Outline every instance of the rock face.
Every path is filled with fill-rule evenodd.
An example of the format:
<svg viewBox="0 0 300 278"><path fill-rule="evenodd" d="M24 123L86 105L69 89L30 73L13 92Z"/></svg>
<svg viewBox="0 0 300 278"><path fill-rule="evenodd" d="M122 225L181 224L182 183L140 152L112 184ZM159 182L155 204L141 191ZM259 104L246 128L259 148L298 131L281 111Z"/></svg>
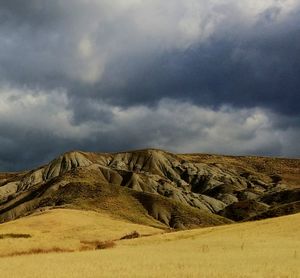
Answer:
<svg viewBox="0 0 300 278"><path fill-rule="evenodd" d="M276 210L277 207L300 201L299 187L300 183L300 160L251 157L237 157L193 154L185 155L177 155L160 150L149 149L137 151L110 154L100 153L69 152L57 158L45 166L29 172L13 174L0 174L0 221L10 220L31 212L45 205L52 206L60 205L50 200L57 200L56 195L62 187L75 182L93 185L98 184L99 188L104 186L128 188L122 194L133 196L146 210L148 215L168 226L180 227L186 216L180 215L181 222L174 220L175 204L211 215L221 215L217 222L227 218L236 221L242 221L260 216L275 215L267 211L279 211L283 213L296 212L299 206L293 205L294 210L284 209ZM78 195L75 200L60 200L61 204L78 204ZM169 205L162 208L158 204L167 199ZM146 203L142 201L145 194L156 198L148 198ZM79 204L86 203L83 195ZM80 186L75 188L80 191ZM196 213L193 222L197 218ZM101 194L101 190L96 193ZM66 194L64 199L68 199Z"/></svg>

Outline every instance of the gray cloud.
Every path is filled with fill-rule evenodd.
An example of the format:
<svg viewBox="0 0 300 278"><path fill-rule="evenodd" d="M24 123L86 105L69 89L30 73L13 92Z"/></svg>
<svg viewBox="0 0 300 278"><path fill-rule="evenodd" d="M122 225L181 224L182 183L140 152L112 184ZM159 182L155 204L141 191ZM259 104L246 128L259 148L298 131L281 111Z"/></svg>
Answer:
<svg viewBox="0 0 300 278"><path fill-rule="evenodd" d="M299 79L300 65L300 4L295 0L238 1L172 0L163 1L117 0L55 0L51 1L33 0L0 0L0 142L2 147L0 153L0 168L13 170L35 166L46 161L61 152L72 149L112 151L145 147L158 147L181 152L217 152L231 154L249 154L299 156L300 151L296 144L300 139Z"/></svg>
<svg viewBox="0 0 300 278"><path fill-rule="evenodd" d="M93 151L117 151L136 148L155 147L177 152L203 152L233 154L250 154L286 156L295 156L300 150L296 140L300 134L299 126L288 126L280 123L282 119L278 115L262 108L242 109L236 109L224 106L217 110L197 106L188 102L180 102L165 98L152 108L142 105L124 108L103 103L94 104L94 113L99 112L99 117L92 118L79 124L73 121L74 111L69 109L69 101L65 92L59 91L48 93L41 91L27 91L8 88L1 88L2 97L0 104L0 128L4 131L0 137L1 147L0 155L1 159L0 163L1 169L14 170L36 166L49 160L63 151L75 149L81 149ZM109 114L109 121L100 115L106 114L103 111Z"/></svg>
<svg viewBox="0 0 300 278"><path fill-rule="evenodd" d="M148 102L159 100L162 96L180 99L188 99L203 105L220 106L225 103L239 107L248 107L263 106L285 114L299 114L300 96L299 92L300 84L299 74L300 70L300 17L291 17L286 22L275 23L270 26L255 26L251 29L244 30L247 33L238 33L232 38L228 32L222 33L221 31L205 43L196 43L187 49L170 51L166 53L152 57L151 61L141 60L142 65L133 61L128 63L126 58L123 65L128 67L123 73L125 86L121 86L113 80L105 87L105 81L101 84L108 100L114 102L118 101L125 104ZM120 68L120 58L115 67L108 71L107 76L114 76L117 67Z"/></svg>

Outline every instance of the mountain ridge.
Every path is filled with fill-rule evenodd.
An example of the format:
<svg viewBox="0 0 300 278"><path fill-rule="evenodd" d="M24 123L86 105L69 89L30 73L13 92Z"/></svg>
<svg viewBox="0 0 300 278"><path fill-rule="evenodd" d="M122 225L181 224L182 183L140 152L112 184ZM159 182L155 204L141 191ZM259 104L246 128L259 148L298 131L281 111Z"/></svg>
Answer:
<svg viewBox="0 0 300 278"><path fill-rule="evenodd" d="M299 212L300 159L290 159L244 156L226 156L211 154L176 154L162 150L150 148L140 150L111 153L103 153L76 151L67 152L59 156L50 162L33 170L15 173L4 173L0 175L0 222L4 222L21 217L47 207L53 208L62 206L93 209L115 210L115 213L134 222L144 221L155 225L159 222L167 227L184 228L229 223L233 221L243 221L265 215L272 215L271 211L276 211L277 207L287 205L288 209L277 210L278 215ZM113 200L119 206L105 207L105 202L109 199ZM297 196L291 200L287 198L279 198L282 196ZM274 194L274 202L265 201L268 196L272 199ZM128 207L127 216L122 211L123 207Z"/></svg>

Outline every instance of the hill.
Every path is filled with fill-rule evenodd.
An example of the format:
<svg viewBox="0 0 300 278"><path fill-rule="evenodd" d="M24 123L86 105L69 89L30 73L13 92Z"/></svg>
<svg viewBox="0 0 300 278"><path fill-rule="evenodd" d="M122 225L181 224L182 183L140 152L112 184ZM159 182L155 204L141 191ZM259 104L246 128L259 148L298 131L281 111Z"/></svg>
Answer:
<svg viewBox="0 0 300 278"><path fill-rule="evenodd" d="M198 154L174 154L160 150L148 149L136 151L116 153L88 153L77 151L66 153L45 165L33 170L19 173L6 173L0 174L0 222L5 222L34 213L53 208L61 208L87 210L92 210L101 213L105 212L111 216L134 223L160 228L174 228L178 229L202 227L277 216L294 213L300 211L300 159L289 159L254 157L240 157Z"/></svg>

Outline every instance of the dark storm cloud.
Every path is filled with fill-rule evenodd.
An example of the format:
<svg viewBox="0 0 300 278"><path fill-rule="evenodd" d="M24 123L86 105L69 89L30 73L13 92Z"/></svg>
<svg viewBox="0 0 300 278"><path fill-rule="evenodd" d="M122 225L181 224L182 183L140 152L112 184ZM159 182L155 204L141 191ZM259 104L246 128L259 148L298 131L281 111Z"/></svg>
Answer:
<svg viewBox="0 0 300 278"><path fill-rule="evenodd" d="M280 18L286 4L278 5L279 1L272 1L261 11L257 8L254 23L244 24L251 19L242 17L243 9L229 0L227 5L216 4L211 7L203 1L187 1L187 5L178 0L175 4L158 5L155 0L152 4L141 4L137 1L120 1L110 5L108 1L42 1L38 0L22 1L1 1L0 15L2 23L0 28L1 50L0 59L1 63L0 70L2 80L12 84L52 89L59 88L66 88L72 99L83 94L88 98L128 106L135 104L152 104L166 97L180 99L187 99L202 105L219 106L225 103L240 107L264 106L286 114L298 113L300 78L300 6L295 4L287 16ZM165 26L153 26L157 18L151 18L154 13ZM197 14L189 12L194 7L205 10ZM214 29L206 34L203 30L212 24ZM189 36L189 29L201 28ZM219 23L213 18L226 17ZM175 6L174 10L167 14L167 9ZM185 29L181 30L182 23L187 22ZM161 16L157 10L158 6L164 14ZM244 9L249 9L246 0ZM139 22L141 15L145 21ZM74 100L75 106L78 101Z"/></svg>
<svg viewBox="0 0 300 278"><path fill-rule="evenodd" d="M169 99L161 100L155 107L139 106L134 106L126 108L96 103L93 106L94 111L103 111L98 116L79 123L74 123L74 112L71 107L66 93L62 91L55 91L46 94L42 91L19 90L7 88L2 92L0 104L0 145L0 166L2 170L16 170L33 168L50 160L64 151L76 149L90 151L120 151L139 148L155 147L177 152L193 152L197 151L230 154L246 154L288 156L295 157L300 151L297 139L300 135L300 126L290 125L290 117L286 116L283 118L269 111L260 108L248 109L235 109L225 106L217 110L197 106L187 102L180 102ZM109 113L109 117L105 119L105 113Z"/></svg>
<svg viewBox="0 0 300 278"><path fill-rule="evenodd" d="M300 139L300 77L300 4L293 0L247 0L243 1L171 0L162 1L118 0L55 0L51 1L33 0L0 0L0 170L29 168L45 162L62 152L73 149L112 151L149 147L157 147L180 152L215 152L233 154L247 154L299 156L300 150L297 143Z"/></svg>
<svg viewBox="0 0 300 278"><path fill-rule="evenodd" d="M136 58L129 62L127 57L121 66L127 69L124 73L126 86L115 86L113 79L102 91L107 92L105 96L113 102L118 100L121 104L130 105L138 103L157 101L163 96L179 99L187 99L200 105L220 106L225 103L240 107L250 107L263 106L285 114L299 114L300 91L300 17L295 15L286 22L269 26L255 26L253 30L245 30L245 34L238 34L234 37L230 37L228 33L219 33L208 41L204 43L191 45L188 49L173 51L154 56L146 62L136 63ZM123 59L119 59L114 67L107 71L107 80L114 73Z"/></svg>

